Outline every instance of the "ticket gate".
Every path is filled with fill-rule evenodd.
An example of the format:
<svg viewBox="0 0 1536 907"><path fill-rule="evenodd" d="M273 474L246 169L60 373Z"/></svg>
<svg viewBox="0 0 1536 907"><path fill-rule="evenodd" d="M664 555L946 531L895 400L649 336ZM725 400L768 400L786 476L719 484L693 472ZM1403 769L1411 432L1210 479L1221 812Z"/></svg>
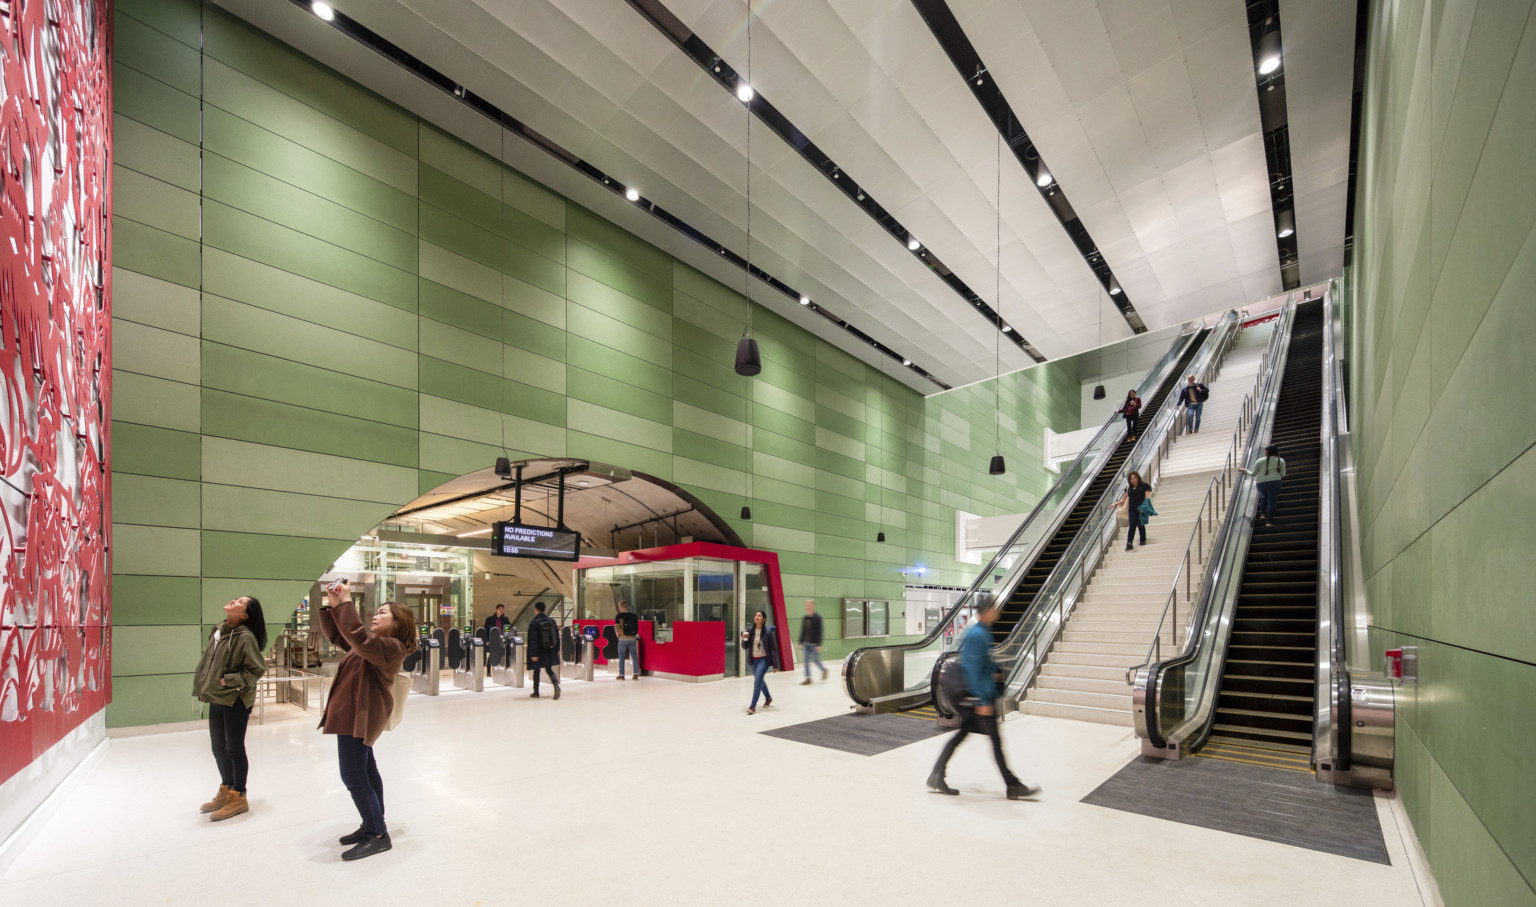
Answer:
<svg viewBox="0 0 1536 907"><path fill-rule="evenodd" d="M522 650L524 639L513 630L505 634L492 630L491 641L488 645L488 650L496 656L496 660L491 663L492 680L498 684L519 689L524 687L526 668Z"/></svg>
<svg viewBox="0 0 1536 907"><path fill-rule="evenodd" d="M476 636L465 633L460 635L459 657L453 669L453 683L455 688L477 692L483 692L486 672L485 667L486 642Z"/></svg>
<svg viewBox="0 0 1536 907"><path fill-rule="evenodd" d="M411 691L432 696L439 696L442 665L442 644L438 638L422 638L420 642L419 656L411 673Z"/></svg>
<svg viewBox="0 0 1536 907"><path fill-rule="evenodd" d="M562 678L590 681L594 679L595 654L598 629L594 626L587 626L572 635L578 647L579 659L561 664L561 674Z"/></svg>

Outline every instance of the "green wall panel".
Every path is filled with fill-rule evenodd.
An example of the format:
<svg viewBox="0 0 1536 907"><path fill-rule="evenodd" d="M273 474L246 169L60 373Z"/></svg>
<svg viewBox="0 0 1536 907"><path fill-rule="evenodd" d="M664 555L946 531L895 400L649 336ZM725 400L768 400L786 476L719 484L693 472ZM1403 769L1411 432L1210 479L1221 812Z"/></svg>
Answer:
<svg viewBox="0 0 1536 907"><path fill-rule="evenodd" d="M1371 3L1357 188L1354 262L1344 281L1362 564L1372 617L1371 650L1415 644L1420 651L1421 683L1403 690L1398 711L1397 784L1447 904L1536 903L1536 805L1523 755L1535 744L1528 719L1536 683L1536 634L1528 617L1536 527L1522 503L1536 497L1536 408L1515 390L1536 382L1536 362L1526 353L1536 341L1536 314L1527 289L1536 275L1536 181L1527 162L1536 124L1527 88L1536 81L1536 47L1531 0L1469 4L1432 0Z"/></svg>
<svg viewBox="0 0 1536 907"><path fill-rule="evenodd" d="M1052 363L1001 378L1002 440L1017 471L996 480L981 470L993 450L993 383L925 397L765 309L753 315L767 368L755 382L734 375L730 362L748 304L734 291L208 5L126 0L117 11L131 45L119 69L120 174L115 391L116 565L122 660L113 725L181 720L198 715L185 673L228 598L255 593L277 626L336 556L395 508L502 455L586 457L676 482L717 512L749 543L780 551L791 597L815 596L834 627L839 595L902 596L901 568L922 563L931 582L969 583L974 569L953 562L952 508L987 514L1028 510L1052 478L1037 463L1043 427L1075 427L1079 394L1074 366ZM832 638L825 654L838 658L853 645ZM787 632L799 631L797 602Z"/></svg>

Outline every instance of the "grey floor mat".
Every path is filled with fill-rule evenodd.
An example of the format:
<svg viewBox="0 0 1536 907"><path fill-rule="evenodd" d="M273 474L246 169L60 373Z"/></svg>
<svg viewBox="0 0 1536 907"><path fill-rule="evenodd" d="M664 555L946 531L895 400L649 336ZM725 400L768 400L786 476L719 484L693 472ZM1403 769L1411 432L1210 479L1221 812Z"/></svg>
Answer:
<svg viewBox="0 0 1536 907"><path fill-rule="evenodd" d="M866 756L872 756L947 732L936 721L899 714L882 714L876 715L848 714L761 732L767 735Z"/></svg>
<svg viewBox="0 0 1536 907"><path fill-rule="evenodd" d="M1365 790L1320 783L1310 774L1197 757L1162 762L1138 757L1082 800L1086 803L1368 861L1390 865L1372 794Z"/></svg>

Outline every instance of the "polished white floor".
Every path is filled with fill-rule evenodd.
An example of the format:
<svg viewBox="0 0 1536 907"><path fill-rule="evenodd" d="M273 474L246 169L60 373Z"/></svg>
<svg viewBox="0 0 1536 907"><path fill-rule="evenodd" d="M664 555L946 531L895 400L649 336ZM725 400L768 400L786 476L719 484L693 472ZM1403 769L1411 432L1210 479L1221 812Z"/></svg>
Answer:
<svg viewBox="0 0 1536 907"><path fill-rule="evenodd" d="M313 730L313 713L250 729L252 813L215 825L196 812L218 785L204 731L113 738L107 752L0 880L0 904L511 904L678 905L750 904L1124 903L1181 900L1225 904L1434 903L1432 881L1408 859L1413 839L1397 803L1385 796L1377 801L1393 866L1387 867L1081 804L1079 800L1138 753L1129 729L1037 716L1016 716L1003 725L1014 771L1044 789L1036 802L1006 801L983 739L965 743L950 768L958 799L926 793L922 784L942 737L869 758L758 735L761 730L845 713L848 706L834 670L833 681L805 688L783 674L771 677L775 706L748 718L749 679L694 685L656 680L569 682L559 703L503 688L411 698L403 725L377 745L394 851L355 864L341 863L335 838L354 829L358 819L337 775L333 741Z"/></svg>

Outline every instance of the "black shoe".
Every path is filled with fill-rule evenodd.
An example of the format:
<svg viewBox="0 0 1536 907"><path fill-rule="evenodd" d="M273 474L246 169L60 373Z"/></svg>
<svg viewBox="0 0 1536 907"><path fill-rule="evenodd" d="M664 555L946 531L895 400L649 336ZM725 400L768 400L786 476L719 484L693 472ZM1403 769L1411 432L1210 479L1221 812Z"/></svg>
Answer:
<svg viewBox="0 0 1536 907"><path fill-rule="evenodd" d="M955 796L959 794L958 790L950 787L946 784L944 776L942 772L936 770L930 774L926 782L927 787L941 794Z"/></svg>
<svg viewBox="0 0 1536 907"><path fill-rule="evenodd" d="M554 689L553 699L558 700L561 695L561 687L557 684Z"/></svg>
<svg viewBox="0 0 1536 907"><path fill-rule="evenodd" d="M529 698L542 698L539 692L536 691L531 694Z"/></svg>
<svg viewBox="0 0 1536 907"><path fill-rule="evenodd" d="M361 824L358 829L353 832L339 838L338 844L349 846L357 844L363 841L367 837Z"/></svg>
<svg viewBox="0 0 1536 907"><path fill-rule="evenodd" d="M1124 550L1127 551L1131 551L1133 550L1133 546L1129 544L1127 544Z"/></svg>
<svg viewBox="0 0 1536 907"><path fill-rule="evenodd" d="M763 706L765 709L771 706L773 701L771 697L765 699Z"/></svg>
<svg viewBox="0 0 1536 907"><path fill-rule="evenodd" d="M1007 786L1006 793L1007 799L1012 800L1021 800L1038 794L1041 790L1037 787L1033 788L1021 782L1016 782Z"/></svg>
<svg viewBox="0 0 1536 907"><path fill-rule="evenodd" d="M392 849L392 844L388 833L377 837L367 837L350 849L342 854L342 859L346 861L352 861L365 858Z"/></svg>

